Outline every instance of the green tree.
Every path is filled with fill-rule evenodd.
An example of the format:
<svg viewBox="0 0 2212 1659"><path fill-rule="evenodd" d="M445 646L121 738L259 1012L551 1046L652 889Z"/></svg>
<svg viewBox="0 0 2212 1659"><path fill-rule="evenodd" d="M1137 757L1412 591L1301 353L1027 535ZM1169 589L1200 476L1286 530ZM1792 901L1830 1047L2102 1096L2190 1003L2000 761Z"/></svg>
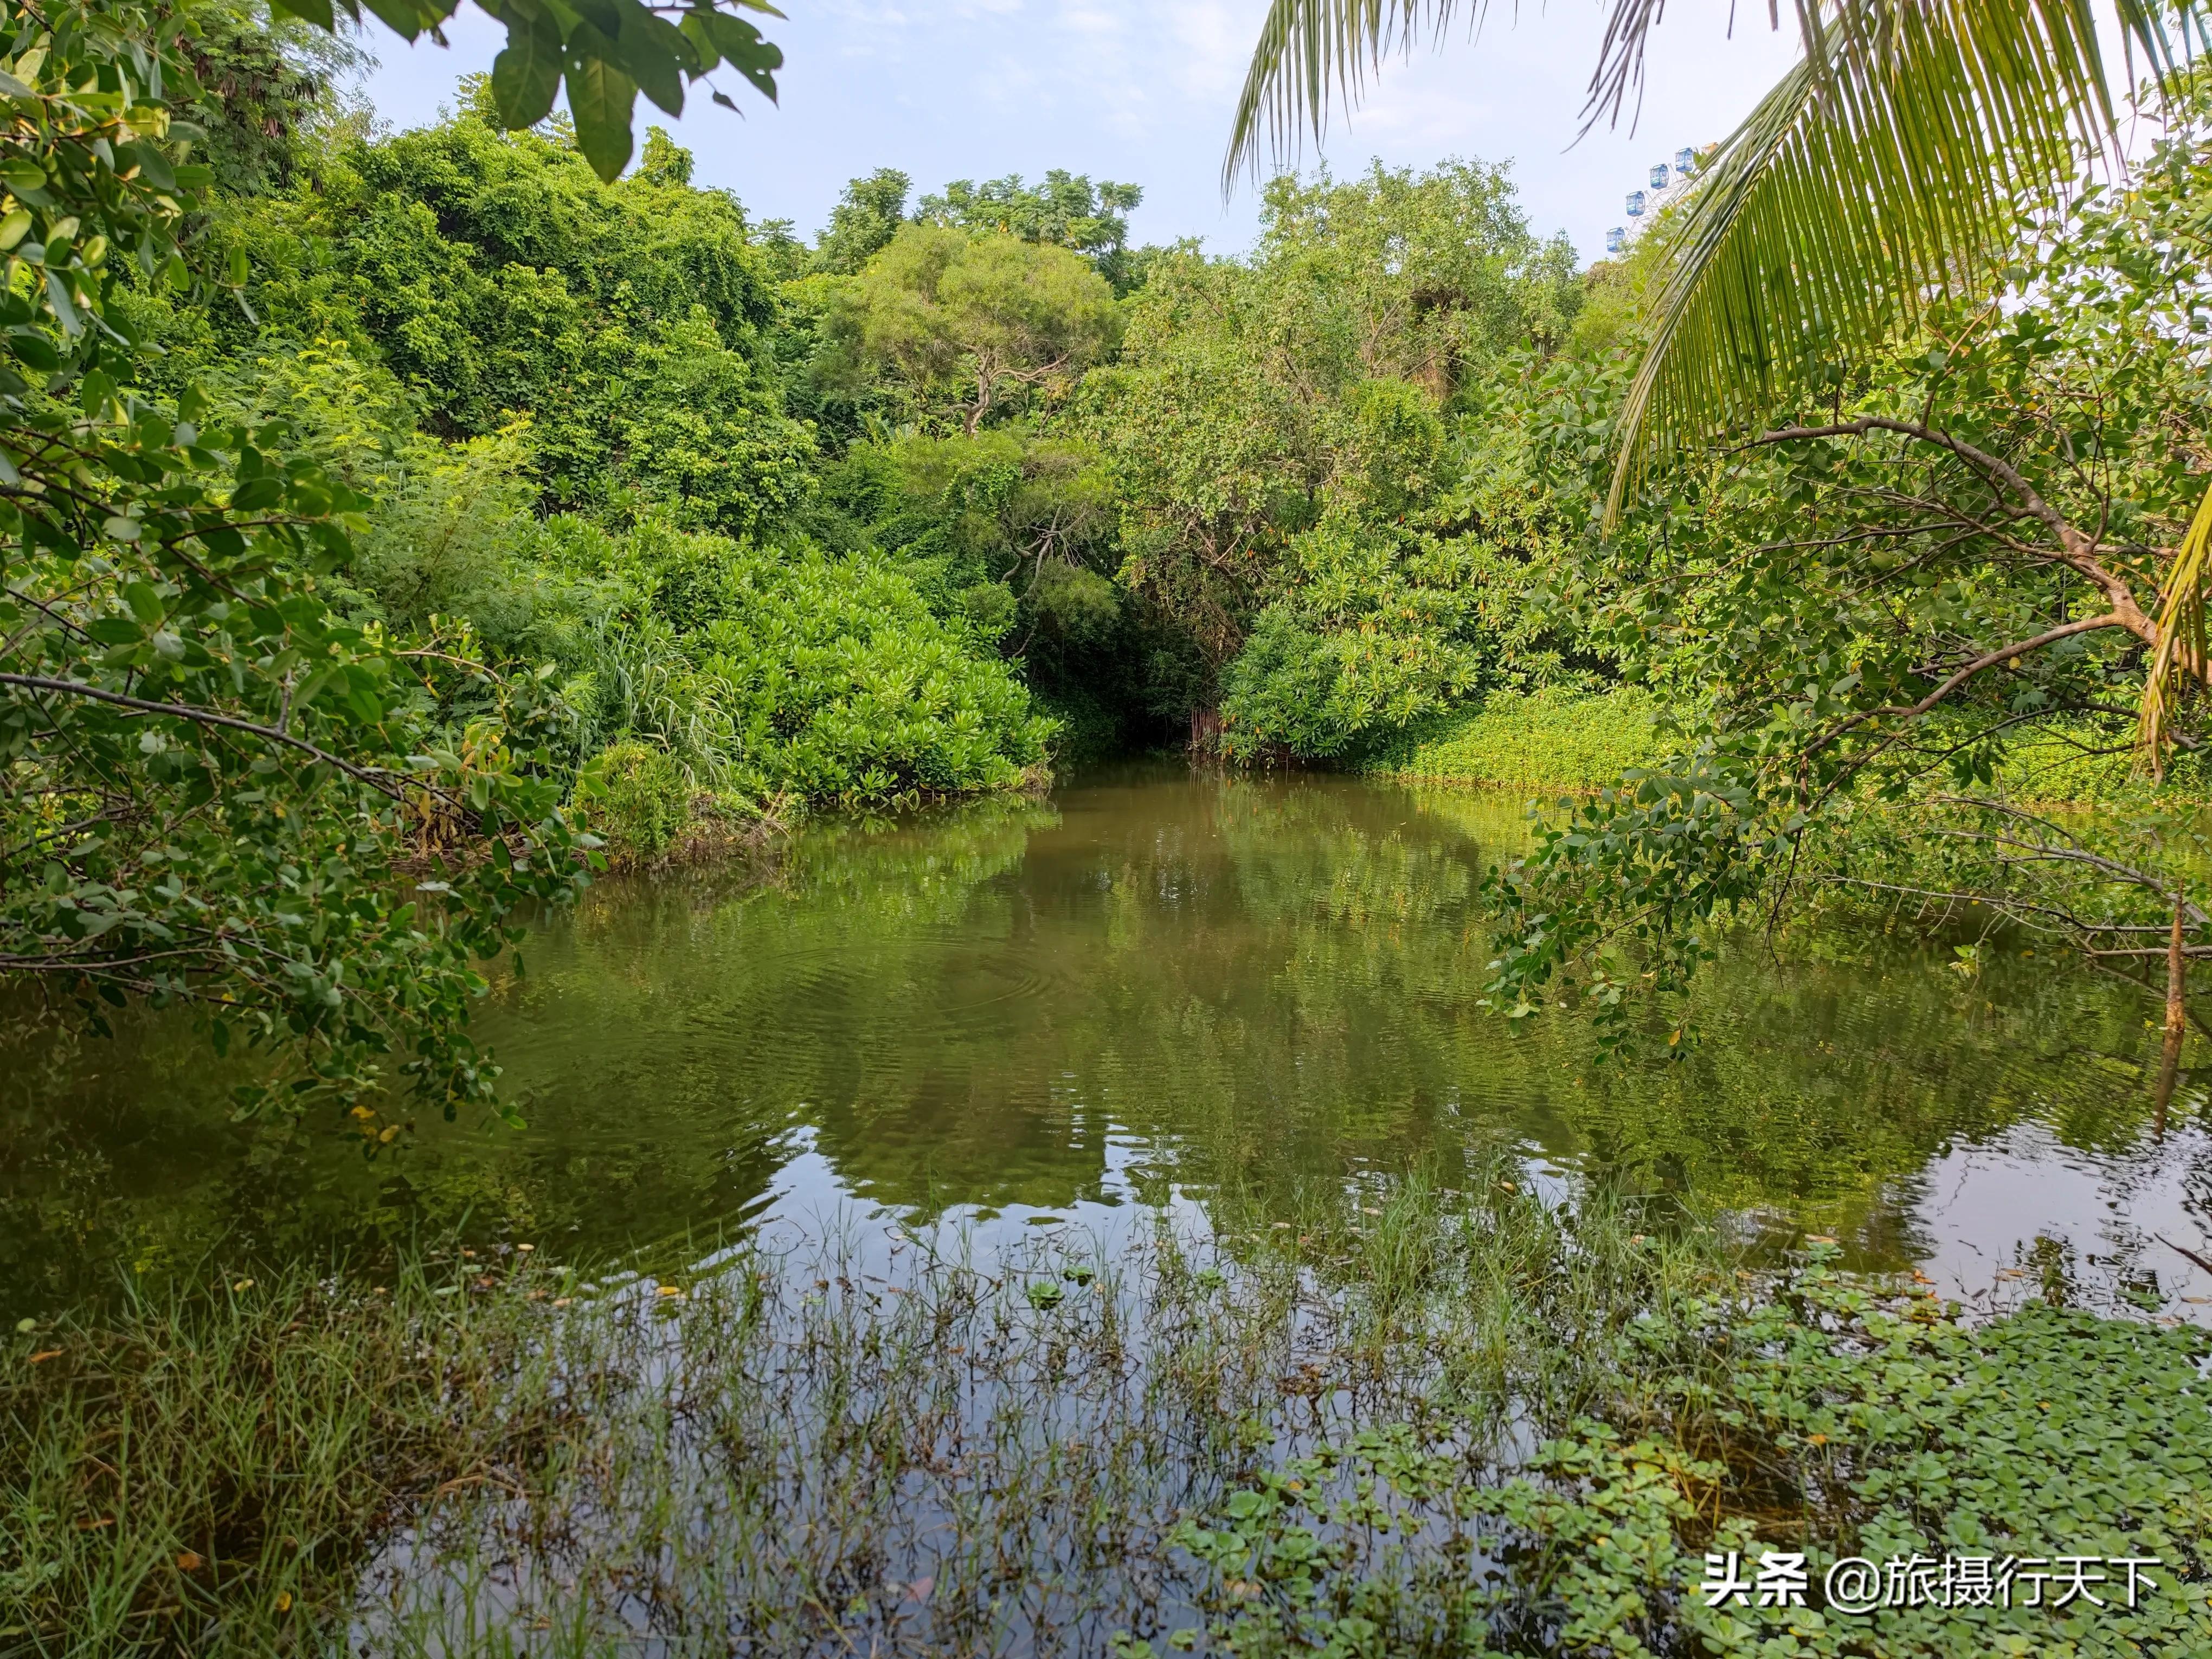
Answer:
<svg viewBox="0 0 2212 1659"><path fill-rule="evenodd" d="M2197 221L2172 201L2192 172L2185 142L2136 175L2132 204L2095 234L2097 194L2119 169L2121 100L2089 9L2014 0L1992 6L1838 0L1799 9L1804 58L1698 169L1686 204L1658 231L1658 267L1640 323L1642 356L1606 428L1605 528L1624 542L1673 551L1672 532L1716 550L1735 545L1723 521L1681 511L1721 438L1747 443L1791 504L1844 501L1862 521L1784 535L1702 592L1717 639L1761 641L1759 666L1742 662L1684 763L1581 814L1500 896L1527 927L1500 980L1517 1004L1571 961L1607 1005L1635 982L1607 948L1632 937L1660 953L1650 978L1674 984L1706 948L1699 934L1739 905L1780 906L1802 857L1833 810L1905 787L1875 757L1930 754L1985 779L1992 745L1955 727L1997 685L2064 679L2074 658L2142 653L2136 736L2155 770L2181 725L2182 687L2207 682L2203 586L2212 574L2212 494L2197 476L2177 503L2174 474L2112 421L2194 423L2186 387L2149 387L2172 363L2170 337L2134 333L2138 366L2116 360L2117 305L2178 321L2194 304ZM1253 61L1231 148L1231 166L1357 89L1366 67L1441 7L1276 0ZM1802 633L1784 623L1807 595L1829 597L1839 547L1891 549L1917 535L1905 568L1944 572L1932 602L1887 620L1912 644L1910 671L1867 672L1862 649L1820 625ZM2167 9L2118 0L2119 36L2158 76L2168 113L2195 131L2203 112L2183 66L2206 21L2194 3ZM1587 118L1614 118L1638 84L1656 7L1620 0L1590 90ZM2125 917L2127 892L2179 886L2179 877L2138 871L2090 907L2058 904L2077 940L2154 924ZM2015 896L2023 868L2087 870L2111 856L2032 830L2033 848L1982 878ZM2169 1042L2179 1041L2185 903L2170 892ZM1813 473L1856 465L1894 475L1827 497ZM2087 596L2087 614L2037 608L2074 584ZM1887 599L1914 587L1879 571L1861 575ZM2007 319L2022 318L2061 347L2045 353ZM1995 831L1979 821L1956 832L1987 851ZM1770 703L1750 687L1785 683L1795 699Z"/></svg>
<svg viewBox="0 0 2212 1659"><path fill-rule="evenodd" d="M465 1037L466 1009L483 982L471 964L505 948L513 908L571 891L590 843L560 808L544 747L560 715L534 678L495 675L457 637L407 645L333 611L321 578L348 562L362 502L278 419L238 422L194 386L157 396L138 384L143 347L124 292L155 282L186 290L198 284L182 235L214 179L168 102L202 96L176 46L191 16L101 0L65 9L10 3L0 34L0 88L12 114L0 171L7 363L0 370L0 553L7 580L0 619L0 970L37 981L96 1030L135 999L195 1009L220 1049L236 1038L277 1051L289 1097L353 1096L378 1079L384 1055L434 1105L492 1100L497 1070ZM234 256L220 279L241 288L244 261ZM422 871L410 892L397 873L411 859Z"/></svg>
<svg viewBox="0 0 2212 1659"><path fill-rule="evenodd" d="M1112 478L1096 450L1066 430L1036 433L1002 425L970 435L907 435L887 443L858 444L823 476L817 524L839 546L878 548L900 556L935 611L995 641L1060 726L1054 753L1090 757L1125 748L1150 690L1144 673L1149 640L1129 594L1114 580L1121 556Z"/></svg>
<svg viewBox="0 0 2212 1659"><path fill-rule="evenodd" d="M817 238L814 264L821 270L838 276L857 275L892 238L904 222L911 180L907 173L888 167L848 181L831 214L830 222Z"/></svg>
<svg viewBox="0 0 2212 1659"><path fill-rule="evenodd" d="M1127 245L1128 213L1142 204L1141 187L1108 180L1094 185L1089 177L1055 169L1048 171L1041 187L1027 185L1018 173L977 185L967 179L952 181L941 194L925 196L917 207L915 220L972 232L997 232L1030 241L1068 248L1088 258L1119 295L1132 288L1136 267Z"/></svg>
<svg viewBox="0 0 2212 1659"><path fill-rule="evenodd" d="M340 76L362 67L366 56L354 38L329 32L246 0L234 7L205 3L192 9L192 29L179 37L178 46L202 94L178 112L202 130L201 155L220 191L234 195L260 193L284 186L296 174L304 133L321 120L332 86Z"/></svg>
<svg viewBox="0 0 2212 1659"><path fill-rule="evenodd" d="M2074 173L2077 141L2099 136L2118 142L2118 95L2088 9L2034 0L1904 5L1896 0L1828 0L1798 9L1805 57L1699 167L1690 204L1670 225L1643 361L1623 407L1609 499L1617 511L1646 453L1741 431L1800 398L1827 395L1837 353L1881 347L1932 299L1978 292L2010 264L2025 219ZM1440 27L1456 9L1451 0L1273 0L1236 113L1226 174L1309 121L1321 127L1333 92L1356 97L1367 70L1431 17ZM1662 9L1645 0L1616 0L1585 107L1585 125L1613 118L1640 87L1645 41ZM2169 9L2118 0L2118 19L2129 49L2155 70L2171 67L2204 20L2193 1Z"/></svg>
<svg viewBox="0 0 2212 1659"><path fill-rule="evenodd" d="M1177 679L1201 708L1261 611L1304 582L1316 567L1293 550L1293 540L1336 514L1334 538L1310 550L1332 568L1354 544L1366 558L1387 548L1414 554L1401 522L1431 511L1456 478L1443 420L1464 411L1491 372L1516 353L1543 349L1566 335L1579 296L1565 249L1533 236L1503 169L1454 161L1425 173L1376 167L1355 181L1275 179L1266 191L1261 241L1246 262L1169 255L1130 302L1130 322L1118 363L1092 374L1083 401L1122 501L1123 580L1192 640L1201 672ZM1294 601L1270 623L1273 659L1289 663L1286 629L1337 628ZM1274 719L1246 728L1263 744L1288 740L1289 727ZM1285 712L1297 701L1285 688L1264 701ZM1340 751L1350 735L1341 732L1314 753ZM1257 709L1248 678L1239 706Z"/></svg>
<svg viewBox="0 0 2212 1659"><path fill-rule="evenodd" d="M503 133L490 121L482 90L454 120L392 137L344 142L321 164L313 186L234 206L216 231L247 256L246 313L216 319L206 337L172 349L195 352L209 374L276 339L346 338L358 356L386 367L410 393L430 434L447 440L489 438L528 417L521 434L548 510L606 511L670 502L687 522L748 533L799 501L814 440L784 409L769 336L781 313L772 271L733 199L688 185L689 153L654 139L640 174L608 185L555 133ZM176 331L208 325L187 316Z"/></svg>
<svg viewBox="0 0 2212 1659"><path fill-rule="evenodd" d="M1064 397L1084 369L1104 357L1119 336L1120 319L1109 286L1081 258L1062 248L1028 243L1000 233L973 235L941 227L908 224L873 258L851 289L848 327L862 362L895 369L920 396L955 408L962 428L972 435L989 415L1016 401Z"/></svg>
<svg viewBox="0 0 2212 1659"><path fill-rule="evenodd" d="M2019 255L2015 277L1971 303L1937 307L1817 417L1765 434L1739 453L1678 469L1672 501L1632 507L1613 534L1568 543L1540 583L1563 620L1667 696L1682 740L1675 757L1554 826L1526 867L1503 874L1496 895L1516 924L1498 989L1522 1006L1561 974L1616 1013L1642 975L1662 988L1682 984L1732 915L1778 917L1808 887L2010 915L2121 969L2206 953L2194 836L2155 807L2061 825L2036 814L2050 757L2113 757L2123 774L2136 751L2136 708L2164 632L2152 609L2173 545L2203 535L2201 436L2212 416L2194 342L2208 256L2202 205L2212 194L2205 89L2177 87L2171 131L2125 193L2082 190ZM1593 401L1531 386L1525 416L1557 492L1589 502L1610 465ZM2202 707L2174 707L2172 741L2200 750ZM1612 374L1610 410L1618 419L1628 391L1625 366Z"/></svg>

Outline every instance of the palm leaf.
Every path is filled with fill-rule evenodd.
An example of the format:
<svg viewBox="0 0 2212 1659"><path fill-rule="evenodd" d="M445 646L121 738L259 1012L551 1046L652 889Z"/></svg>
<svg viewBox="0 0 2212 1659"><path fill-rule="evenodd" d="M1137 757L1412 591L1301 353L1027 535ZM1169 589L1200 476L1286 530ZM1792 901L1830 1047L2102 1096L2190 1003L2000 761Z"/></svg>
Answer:
<svg viewBox="0 0 2212 1659"><path fill-rule="evenodd" d="M2172 726L2179 699L2183 676L2203 679L2208 667L2205 592L2208 576L2212 576L2212 489L2208 489L2165 575L2158 629L2159 643L2149 665L2139 709L2139 735L2142 749L2154 775L2162 775L2165 758L2172 745Z"/></svg>
<svg viewBox="0 0 2212 1659"><path fill-rule="evenodd" d="M1457 0L1273 0L1241 94L1223 176L1224 190L1233 187L1237 173L1261 162L1264 132L1267 150L1279 157L1286 155L1308 125L1318 135L1325 129L1332 96L1340 92L1348 103L1358 100L1369 67L1396 47L1412 46L1425 13L1431 13L1439 33L1457 10ZM1475 15L1479 21L1483 0L1477 0Z"/></svg>
<svg viewBox="0 0 2212 1659"><path fill-rule="evenodd" d="M1826 367L1875 346L1912 322L1930 298L1984 285L2018 246L2023 201L2074 174L2083 147L2100 148L2113 128L2113 100L2090 9L2082 0L1849 0L1814 37L1816 44L1718 150L1665 238L1650 344L1624 408L1608 517L1652 456L1740 430L1822 382Z"/></svg>
<svg viewBox="0 0 2212 1659"><path fill-rule="evenodd" d="M2113 135L2115 100L2088 0L1797 0L1806 56L1710 161L1667 240L1650 345L1626 407L1609 513L1653 455L1740 429L1821 380L1824 368L1908 325L1929 299L1984 282L2017 239L2021 199L2072 175L2082 145L2101 146ZM1224 180L1259 155L1263 137L1279 156L1303 125L1322 130L1333 95L1354 100L1385 52L1413 44L1425 20L1440 31L1458 11L1457 0L1273 0L1239 102ZM1617 118L1642 81L1644 46L1662 0L1615 0L1584 112L1586 123ZM2144 0L2115 0L2123 38L2151 70L2172 68L2203 35L2209 0L2181 0L2170 12Z"/></svg>

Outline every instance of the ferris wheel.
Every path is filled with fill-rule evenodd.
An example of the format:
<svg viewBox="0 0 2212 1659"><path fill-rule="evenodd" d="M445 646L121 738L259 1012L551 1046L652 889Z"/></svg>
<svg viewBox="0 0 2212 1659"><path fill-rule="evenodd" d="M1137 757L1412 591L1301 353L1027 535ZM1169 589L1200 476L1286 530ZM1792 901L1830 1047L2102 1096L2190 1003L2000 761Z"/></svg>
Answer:
<svg viewBox="0 0 2212 1659"><path fill-rule="evenodd" d="M1677 150L1671 164L1666 161L1655 162L1650 168L1648 187L1632 191L1626 197L1625 211L1628 223L1608 228L1605 237L1607 253L1620 253L1632 241L1645 222L1686 191L1698 166L1698 151L1686 146Z"/></svg>

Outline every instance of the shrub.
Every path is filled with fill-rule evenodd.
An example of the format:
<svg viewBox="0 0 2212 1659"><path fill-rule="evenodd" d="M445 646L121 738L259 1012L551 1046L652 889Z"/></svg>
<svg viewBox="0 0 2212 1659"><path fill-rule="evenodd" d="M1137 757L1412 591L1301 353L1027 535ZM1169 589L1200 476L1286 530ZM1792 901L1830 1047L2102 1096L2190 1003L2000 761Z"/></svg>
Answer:
<svg viewBox="0 0 2212 1659"><path fill-rule="evenodd" d="M590 811L593 830L606 842L611 859L617 862L649 863L667 854L689 821L691 784L676 759L665 750L637 740L623 740L604 750L579 775L577 795Z"/></svg>

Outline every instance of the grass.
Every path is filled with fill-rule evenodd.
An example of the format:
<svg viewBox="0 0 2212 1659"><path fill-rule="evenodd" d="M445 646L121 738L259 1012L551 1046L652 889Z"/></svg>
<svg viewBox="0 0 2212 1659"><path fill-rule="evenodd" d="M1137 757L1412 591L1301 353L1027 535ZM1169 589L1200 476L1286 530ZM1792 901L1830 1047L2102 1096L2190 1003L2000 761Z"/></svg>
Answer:
<svg viewBox="0 0 2212 1659"><path fill-rule="evenodd" d="M1552 690L1494 694L1474 708L1455 711L1409 730L1365 759L1361 770L1403 781L1588 795L1618 784L1627 768L1653 764L1662 757L1656 730L1658 702L1640 688L1623 686L1594 695ZM2212 776L2203 755L2178 755L2163 785L2142 775L2135 753L2114 749L2112 736L2084 725L2057 722L2014 743L1997 768L1996 782L2012 799L2051 804L2200 804L2212 798Z"/></svg>
<svg viewBox="0 0 2212 1659"><path fill-rule="evenodd" d="M1602 694L1581 695L1545 690L1531 694L1495 693L1474 711L1456 713L1410 732L1368 759L1364 771L1404 780L1588 794L1618 783L1625 769L1653 762L1657 757L1654 728L1658 704L1645 692L1625 686Z"/></svg>
<svg viewBox="0 0 2212 1659"><path fill-rule="evenodd" d="M1547 1204L1509 1160L1455 1192L1421 1178L1321 1194L1287 1213L1224 1197L1203 1236L1154 1216L1112 1243L1062 1227L1000 1243L873 1224L792 1243L757 1238L673 1282L635 1279L586 1288L532 1254L432 1259L384 1288L303 1272L19 1335L0 1372L0 1654L773 1654L1686 1652L1720 1632L1685 1592L1707 1543L1760 1537L1829 1550L1866 1538L1942 1537L1971 1494L1985 1531L2063 1515L2081 1538L2187 1559L2197 1587L2091 1651L2184 1651L2159 1640L2202 1638L2204 1533L2203 1342L2194 1334L2036 1306L1978 1328L1905 1291L1844 1279L1818 1249L1786 1273L1744 1269L1727 1234L1600 1196ZM1882 1653L1960 1651L1911 1634Z"/></svg>

